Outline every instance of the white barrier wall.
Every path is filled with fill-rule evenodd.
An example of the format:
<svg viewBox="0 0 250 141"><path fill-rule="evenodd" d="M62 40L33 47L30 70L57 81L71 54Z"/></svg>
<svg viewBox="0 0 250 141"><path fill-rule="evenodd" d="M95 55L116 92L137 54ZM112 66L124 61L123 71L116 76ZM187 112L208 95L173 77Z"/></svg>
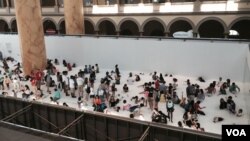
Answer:
<svg viewBox="0 0 250 141"><path fill-rule="evenodd" d="M245 62L246 62L245 70L244 75L244 91L247 93L243 96L245 96L245 102L248 103L250 98L250 46L249 44L249 49L247 57ZM250 125L250 104L246 104L247 109L246 114L249 118L248 119L249 121L248 122Z"/></svg>
<svg viewBox="0 0 250 141"><path fill-rule="evenodd" d="M120 38L116 39L117 38L75 37L72 36L68 37L61 37L49 36L45 38L47 55L50 59L58 58L60 60L65 59L72 63L75 63L81 65L98 63L101 68L110 69L114 69L115 64L119 64L121 70L136 70L150 72L156 70L163 73L174 74L178 74L197 77L202 76L206 78L213 78L218 79L219 76L237 81L243 81L247 54L249 52L248 48L248 44L236 42L211 41L189 40L169 40L147 39ZM16 58L20 58L18 35L0 35L0 47L5 57L6 55L11 55ZM11 54L7 52L11 48Z"/></svg>

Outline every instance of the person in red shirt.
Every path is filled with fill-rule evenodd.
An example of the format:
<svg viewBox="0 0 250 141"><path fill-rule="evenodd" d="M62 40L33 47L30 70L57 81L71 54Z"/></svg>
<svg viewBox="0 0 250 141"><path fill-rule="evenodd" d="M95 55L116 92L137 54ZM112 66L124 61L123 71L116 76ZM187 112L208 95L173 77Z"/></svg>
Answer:
<svg viewBox="0 0 250 141"><path fill-rule="evenodd" d="M31 80L32 92L35 93L36 93L37 87L37 80L33 78Z"/></svg>
<svg viewBox="0 0 250 141"><path fill-rule="evenodd" d="M71 71L72 69L72 67L70 63L68 63L67 66L68 71Z"/></svg>
<svg viewBox="0 0 250 141"><path fill-rule="evenodd" d="M157 77L155 81L155 89L158 90L159 90L160 83L159 82L159 78Z"/></svg>
<svg viewBox="0 0 250 141"><path fill-rule="evenodd" d="M98 111L98 109L99 109L101 104L101 100L99 96L98 95L96 96L95 97L93 101L94 111Z"/></svg>
<svg viewBox="0 0 250 141"><path fill-rule="evenodd" d="M41 80L42 80L44 76L44 72L42 70L38 69L38 70L34 72L34 79L36 80L36 84L37 88L40 88L41 86Z"/></svg>

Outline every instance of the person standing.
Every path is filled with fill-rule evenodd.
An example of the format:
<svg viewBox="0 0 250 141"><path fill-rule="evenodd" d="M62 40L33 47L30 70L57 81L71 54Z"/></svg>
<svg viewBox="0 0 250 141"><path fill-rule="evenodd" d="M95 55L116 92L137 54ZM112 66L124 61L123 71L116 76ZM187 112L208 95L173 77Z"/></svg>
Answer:
<svg viewBox="0 0 250 141"><path fill-rule="evenodd" d="M153 103L154 99L153 96L155 89L151 86L153 85L149 84L149 88L148 93L149 91L148 96L148 101L150 109L153 110Z"/></svg>
<svg viewBox="0 0 250 141"><path fill-rule="evenodd" d="M83 89L84 79L82 77L78 76L76 80L77 81L78 89L79 97L83 97Z"/></svg>
<svg viewBox="0 0 250 141"><path fill-rule="evenodd" d="M3 80L4 84L4 88L7 88L9 91L10 87L11 79L10 80L9 76L6 75L4 78L4 82Z"/></svg>
<svg viewBox="0 0 250 141"><path fill-rule="evenodd" d="M68 91L69 81L69 77L68 79L67 73L63 73L62 80L62 87L64 91L64 93L67 95L65 96L69 96Z"/></svg>
<svg viewBox="0 0 250 141"><path fill-rule="evenodd" d="M42 87L41 86L41 82L44 76L44 72L42 70L38 69L35 73L35 76L34 76L36 80L37 89L38 88Z"/></svg>
<svg viewBox="0 0 250 141"><path fill-rule="evenodd" d="M20 87L20 80L19 82L18 78L15 77L13 80L13 84L14 88L15 91L19 91Z"/></svg>
<svg viewBox="0 0 250 141"><path fill-rule="evenodd" d="M50 93L50 90L49 89L52 82L52 78L48 72L46 76L45 75L45 79L47 90L47 92Z"/></svg>
<svg viewBox="0 0 250 141"><path fill-rule="evenodd" d="M69 86L72 99L73 98L77 97L75 95L75 85L74 76L70 76L69 82Z"/></svg>
<svg viewBox="0 0 250 141"><path fill-rule="evenodd" d="M119 67L118 69L118 64L116 64L115 67L115 72L118 76L120 74Z"/></svg>
<svg viewBox="0 0 250 141"><path fill-rule="evenodd" d="M174 104L171 97L166 98L168 99L166 103L167 113L168 113L169 121L173 122L173 116L174 108Z"/></svg>

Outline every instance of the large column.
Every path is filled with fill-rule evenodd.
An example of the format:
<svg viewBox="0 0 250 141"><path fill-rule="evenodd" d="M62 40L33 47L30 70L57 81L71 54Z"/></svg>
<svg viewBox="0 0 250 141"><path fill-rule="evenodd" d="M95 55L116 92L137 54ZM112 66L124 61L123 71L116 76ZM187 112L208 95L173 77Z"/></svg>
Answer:
<svg viewBox="0 0 250 141"><path fill-rule="evenodd" d="M4 8L4 5L3 0L0 0L1 9L3 6Z"/></svg>
<svg viewBox="0 0 250 141"><path fill-rule="evenodd" d="M92 0L92 5L98 5L98 0Z"/></svg>
<svg viewBox="0 0 250 141"><path fill-rule="evenodd" d="M10 4L8 0L4 0L6 1L6 9L9 14L10 12Z"/></svg>
<svg viewBox="0 0 250 141"><path fill-rule="evenodd" d="M45 46L43 27L42 20L40 2L40 0L15 0L15 7L18 30L20 45L23 67L25 75L30 75L33 70L44 70L46 66L47 62Z"/></svg>
<svg viewBox="0 0 250 141"><path fill-rule="evenodd" d="M72 34L70 35L79 34L84 34L84 30L83 9L83 0L64 0L64 12L65 18L66 34Z"/></svg>
<svg viewBox="0 0 250 141"><path fill-rule="evenodd" d="M58 0L55 0L55 6L54 6L56 14L57 13L59 13L59 7L58 3L59 5Z"/></svg>
<svg viewBox="0 0 250 141"><path fill-rule="evenodd" d="M7 6L5 7L10 7L9 0L6 0L6 4Z"/></svg>

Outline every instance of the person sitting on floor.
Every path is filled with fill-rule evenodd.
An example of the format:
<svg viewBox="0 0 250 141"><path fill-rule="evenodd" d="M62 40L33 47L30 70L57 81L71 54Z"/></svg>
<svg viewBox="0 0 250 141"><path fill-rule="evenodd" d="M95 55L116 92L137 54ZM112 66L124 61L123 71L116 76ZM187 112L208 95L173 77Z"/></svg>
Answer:
<svg viewBox="0 0 250 141"><path fill-rule="evenodd" d="M161 83L165 82L164 78L161 72L159 78L160 83Z"/></svg>
<svg viewBox="0 0 250 141"><path fill-rule="evenodd" d="M114 107L119 103L119 99L115 99L114 96L111 96L109 101L109 105L110 107Z"/></svg>
<svg viewBox="0 0 250 141"><path fill-rule="evenodd" d="M67 63L66 60L63 60L63 66L66 67L67 67Z"/></svg>
<svg viewBox="0 0 250 141"><path fill-rule="evenodd" d="M122 109L125 110L129 110L129 109L131 106L131 104L127 104L127 101L125 100L123 100L123 104Z"/></svg>
<svg viewBox="0 0 250 141"><path fill-rule="evenodd" d="M220 104L219 108L222 109L226 109L227 107L227 103L222 97L220 100Z"/></svg>
<svg viewBox="0 0 250 141"><path fill-rule="evenodd" d="M239 92L240 92L240 89L235 83L234 81L230 87L229 86L229 91L233 94L235 94ZM236 96L237 95L235 95L235 96Z"/></svg>
<svg viewBox="0 0 250 141"><path fill-rule="evenodd" d="M156 70L152 76L152 79L155 80L158 78Z"/></svg>
<svg viewBox="0 0 250 141"><path fill-rule="evenodd" d="M236 115L238 117L244 116L243 115L243 109L239 109Z"/></svg>
<svg viewBox="0 0 250 141"><path fill-rule="evenodd" d="M205 99L205 95L203 91L203 89L199 89L198 95L197 96L197 100L201 101L202 103Z"/></svg>
<svg viewBox="0 0 250 141"><path fill-rule="evenodd" d="M183 97L183 91L182 93L182 97L181 97L179 105L183 108L185 108L186 104L187 105L186 101L186 97Z"/></svg>
<svg viewBox="0 0 250 141"><path fill-rule="evenodd" d="M64 107L69 107L67 103L65 101L63 104Z"/></svg>
<svg viewBox="0 0 250 141"><path fill-rule="evenodd" d="M79 109L81 109L81 104L83 103L82 98L83 97L78 97L77 104Z"/></svg>
<svg viewBox="0 0 250 141"><path fill-rule="evenodd" d="M226 95L226 93L227 83L225 82L221 85L220 90L220 94L222 94Z"/></svg>
<svg viewBox="0 0 250 141"><path fill-rule="evenodd" d="M3 97L4 96L8 96L8 92L2 92Z"/></svg>
<svg viewBox="0 0 250 141"><path fill-rule="evenodd" d="M236 105L232 98L232 96L229 96L227 100L227 107L230 112L234 114L236 113L236 109L235 111L236 108Z"/></svg>
<svg viewBox="0 0 250 141"><path fill-rule="evenodd" d="M43 94L41 89L39 88L38 88L35 93L35 99L37 100L43 97Z"/></svg>
<svg viewBox="0 0 250 141"><path fill-rule="evenodd" d="M173 98L172 99L174 104L179 104L181 100L179 98L175 90L173 93Z"/></svg>
<svg viewBox="0 0 250 141"><path fill-rule="evenodd" d="M58 91L55 87L54 92L52 97L50 97L51 101L56 102L61 98L61 94L60 91Z"/></svg>
<svg viewBox="0 0 250 141"><path fill-rule="evenodd" d="M193 123L192 122L192 116L190 112L188 111L186 111L183 115L183 122L186 126L191 127Z"/></svg>
<svg viewBox="0 0 250 141"><path fill-rule="evenodd" d="M25 85L24 88L25 89L21 91L23 91L22 98L27 99L28 99L31 94L32 96L32 91L31 93L30 89L28 85Z"/></svg>
<svg viewBox="0 0 250 141"><path fill-rule="evenodd" d="M133 85L134 81L133 77L132 79L133 76L131 71L129 74L129 76L127 80L128 85Z"/></svg>
<svg viewBox="0 0 250 141"><path fill-rule="evenodd" d="M123 90L125 93L129 91L129 89L126 83L125 85L124 83Z"/></svg>
<svg viewBox="0 0 250 141"><path fill-rule="evenodd" d="M204 107L200 107L200 103L202 102L198 101L194 104L195 113L196 112L198 114L205 115L205 114L201 109L205 108L205 105Z"/></svg>
<svg viewBox="0 0 250 141"><path fill-rule="evenodd" d="M195 125L195 129L199 131L203 131L204 133L205 129L200 127L200 123L197 122Z"/></svg>
<svg viewBox="0 0 250 141"><path fill-rule="evenodd" d="M217 83L217 87L221 87L222 83L223 85L222 78L223 77L219 77L219 81Z"/></svg>
<svg viewBox="0 0 250 141"><path fill-rule="evenodd" d="M67 66L67 70L70 71L72 70L72 67L70 63L68 63Z"/></svg>
<svg viewBox="0 0 250 141"><path fill-rule="evenodd" d="M207 91L208 96L213 96L211 95L216 93L216 91L215 87L213 83L210 83L209 88L208 86L205 90Z"/></svg>
<svg viewBox="0 0 250 141"><path fill-rule="evenodd" d="M57 65L59 65L59 62L57 58L54 59L54 64Z"/></svg>
<svg viewBox="0 0 250 141"><path fill-rule="evenodd" d="M93 101L93 103L94 111L98 111L99 109L101 104L101 100L99 96L97 95L96 95Z"/></svg>
<svg viewBox="0 0 250 141"><path fill-rule="evenodd" d="M107 107L105 103L101 103L99 108L98 111L99 112L107 113ZM116 111L119 112L119 110Z"/></svg>
<svg viewBox="0 0 250 141"><path fill-rule="evenodd" d="M183 128L183 126L181 121L178 121L178 127Z"/></svg>
<svg viewBox="0 0 250 141"><path fill-rule="evenodd" d="M215 123L220 122L224 120L224 118L216 116L216 117L213 118L213 122Z"/></svg>
<svg viewBox="0 0 250 141"><path fill-rule="evenodd" d="M178 85L177 81L179 80L177 78L173 78L173 89L177 89Z"/></svg>
<svg viewBox="0 0 250 141"><path fill-rule="evenodd" d="M135 81L137 82L141 80L140 76L138 75L134 75L136 76Z"/></svg>
<svg viewBox="0 0 250 141"><path fill-rule="evenodd" d="M139 99L138 96L135 96L130 99L132 100L130 101L135 100L135 104L138 104L139 103Z"/></svg>
<svg viewBox="0 0 250 141"><path fill-rule="evenodd" d="M141 107L145 106L142 104L139 105L135 105L130 107L129 110L129 111L135 115L139 115L137 116L141 115Z"/></svg>

